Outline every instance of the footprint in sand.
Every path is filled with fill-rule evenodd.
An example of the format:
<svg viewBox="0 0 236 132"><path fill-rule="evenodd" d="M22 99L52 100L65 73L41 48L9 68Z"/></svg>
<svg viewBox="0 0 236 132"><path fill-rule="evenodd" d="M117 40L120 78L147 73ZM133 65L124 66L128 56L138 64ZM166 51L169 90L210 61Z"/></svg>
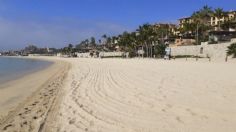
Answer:
<svg viewBox="0 0 236 132"><path fill-rule="evenodd" d="M184 123L178 115L176 118L176 120L180 123Z"/></svg>
<svg viewBox="0 0 236 132"><path fill-rule="evenodd" d="M70 124L74 124L76 122L76 118L74 118L70 120L69 123Z"/></svg>
<svg viewBox="0 0 236 132"><path fill-rule="evenodd" d="M193 112L191 109L187 108L186 111L188 112L193 116L197 116L197 113Z"/></svg>
<svg viewBox="0 0 236 132"><path fill-rule="evenodd" d="M13 125L11 124L7 125L2 129L5 131L10 127L13 127Z"/></svg>
<svg viewBox="0 0 236 132"><path fill-rule="evenodd" d="M164 109L160 110L163 112L166 112L166 110Z"/></svg>

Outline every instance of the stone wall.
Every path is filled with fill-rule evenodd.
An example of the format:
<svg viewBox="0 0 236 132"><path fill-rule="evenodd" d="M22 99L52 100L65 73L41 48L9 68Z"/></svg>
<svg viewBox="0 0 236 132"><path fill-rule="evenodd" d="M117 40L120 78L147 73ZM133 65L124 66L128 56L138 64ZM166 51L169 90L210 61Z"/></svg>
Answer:
<svg viewBox="0 0 236 132"><path fill-rule="evenodd" d="M123 52L100 52L98 57L102 58L103 57L122 57L127 55ZM97 58L97 56L95 55L91 56L90 52L86 52L88 53L76 53L77 57L80 58L89 58L94 57L92 58Z"/></svg>
<svg viewBox="0 0 236 132"><path fill-rule="evenodd" d="M210 57L214 59L215 58L224 58L226 57L227 47L233 43L234 42L236 42L236 40L231 40L231 42L215 44L202 43L201 45L191 46L185 46L171 47L171 54L172 56L183 55L189 55L205 57Z"/></svg>
<svg viewBox="0 0 236 132"><path fill-rule="evenodd" d="M125 56L125 53L123 52L100 52L99 55L99 57L121 57Z"/></svg>
<svg viewBox="0 0 236 132"><path fill-rule="evenodd" d="M91 56L89 52L85 53L76 53L77 57L80 58L91 58Z"/></svg>

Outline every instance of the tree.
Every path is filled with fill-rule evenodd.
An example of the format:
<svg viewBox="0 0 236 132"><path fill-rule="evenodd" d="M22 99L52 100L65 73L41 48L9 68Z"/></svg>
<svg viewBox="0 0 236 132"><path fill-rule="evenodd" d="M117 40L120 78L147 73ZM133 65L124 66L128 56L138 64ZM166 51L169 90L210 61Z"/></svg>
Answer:
<svg viewBox="0 0 236 132"><path fill-rule="evenodd" d="M116 43L118 39L116 36L112 36L112 43L115 44L116 44Z"/></svg>
<svg viewBox="0 0 236 132"><path fill-rule="evenodd" d="M94 47L96 46L96 42L95 37L91 37L90 40L90 44L93 48Z"/></svg>
<svg viewBox="0 0 236 132"><path fill-rule="evenodd" d="M69 44L68 47L69 53L72 53L73 49L74 45L73 47L73 44Z"/></svg>
<svg viewBox="0 0 236 132"><path fill-rule="evenodd" d="M214 11L214 16L217 17L219 21L217 22L219 22L218 25L218 29L220 29L221 25L221 21L219 19L220 19L225 16L225 13L223 9L221 8L216 8Z"/></svg>
<svg viewBox="0 0 236 132"><path fill-rule="evenodd" d="M107 39L107 35L105 34L103 35L102 36L103 40L104 38L104 43L106 43Z"/></svg>
<svg viewBox="0 0 236 132"><path fill-rule="evenodd" d="M112 42L112 38L111 37L107 37L106 44L107 47L110 47Z"/></svg>
<svg viewBox="0 0 236 132"><path fill-rule="evenodd" d="M74 47L72 44L68 44L68 46L64 47L62 50L63 53L66 54L71 55L74 50L73 46Z"/></svg>
<svg viewBox="0 0 236 132"><path fill-rule="evenodd" d="M192 18L194 19L194 22L196 22L200 24L203 24L208 25L208 22L211 17L211 15L212 17L214 13L212 9L212 8L206 5L204 6L203 7L203 8L198 11L197 11L192 14Z"/></svg>
<svg viewBox="0 0 236 132"><path fill-rule="evenodd" d="M30 45L26 47L25 47L24 51L27 53L36 53L38 51L38 47L34 45Z"/></svg>
<svg viewBox="0 0 236 132"><path fill-rule="evenodd" d="M159 44L155 46L155 48L154 52L157 57L162 57L166 54L165 49L166 49L166 45L164 44Z"/></svg>
<svg viewBox="0 0 236 132"><path fill-rule="evenodd" d="M160 37L161 35L161 38L165 38L163 37L164 33L168 34L168 29L167 31L165 26L161 28L156 29L153 25L148 24L144 24L144 25L138 27L140 28L136 31L140 34L137 37L138 43L142 45L142 48L143 50L145 46L146 52L146 56L148 57L152 57L153 45L153 43L156 43ZM162 42L164 43L164 39L161 40L163 40Z"/></svg>
<svg viewBox="0 0 236 132"><path fill-rule="evenodd" d="M192 34L196 32L197 24L195 23L186 23L183 25L183 29L182 27L180 32L183 34L187 34L191 33Z"/></svg>
<svg viewBox="0 0 236 132"><path fill-rule="evenodd" d="M228 45L227 55L233 55L234 59L236 56L236 43L231 44L229 47Z"/></svg>
<svg viewBox="0 0 236 132"><path fill-rule="evenodd" d="M196 32L197 36L196 40L197 38L197 44L199 44L199 42L204 41L208 39L207 36L207 32L205 32L211 29L211 27L208 22L211 18L211 15L212 17L214 13L212 9L212 8L206 5L203 8L198 11L194 12L192 15L193 22L191 23L195 23L193 24L197 25Z"/></svg>

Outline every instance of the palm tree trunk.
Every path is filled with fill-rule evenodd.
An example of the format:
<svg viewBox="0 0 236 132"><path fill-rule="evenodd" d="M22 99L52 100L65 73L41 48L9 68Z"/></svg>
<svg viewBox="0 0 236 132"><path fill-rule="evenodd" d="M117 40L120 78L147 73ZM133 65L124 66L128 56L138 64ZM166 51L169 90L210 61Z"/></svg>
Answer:
<svg viewBox="0 0 236 132"><path fill-rule="evenodd" d="M221 22L219 20L218 28L219 32L221 29L220 28Z"/></svg>
<svg viewBox="0 0 236 132"><path fill-rule="evenodd" d="M148 45L146 44L147 57L149 57Z"/></svg>
<svg viewBox="0 0 236 132"><path fill-rule="evenodd" d="M144 49L142 44L142 58L144 58Z"/></svg>
<svg viewBox="0 0 236 132"><path fill-rule="evenodd" d="M151 58L153 58L152 48L152 44L151 47Z"/></svg>

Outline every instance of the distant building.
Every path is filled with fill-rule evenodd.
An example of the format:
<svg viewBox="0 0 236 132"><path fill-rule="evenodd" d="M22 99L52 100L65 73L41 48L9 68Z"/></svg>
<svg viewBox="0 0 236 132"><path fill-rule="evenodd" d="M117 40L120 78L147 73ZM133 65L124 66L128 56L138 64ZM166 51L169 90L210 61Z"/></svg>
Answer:
<svg viewBox="0 0 236 132"><path fill-rule="evenodd" d="M215 41L229 41L230 39L235 37L235 35L231 35L236 31L236 11L227 11L229 12L224 12L224 13L221 18L219 18L213 15L207 20L206 19L206 24L214 29L209 32L209 41L213 41L211 42L215 43ZM174 46L189 45L196 43L195 39L196 35L194 32L190 31L185 31L187 32L177 35L181 38L175 40ZM185 17L179 19L179 23L178 30L180 30L185 27L184 26L185 24L189 24L194 23L194 19L191 17ZM229 22L230 20L231 22L231 25L223 25L228 23L225 22ZM233 21L234 24L232 24ZM221 24L221 28L220 26ZM217 32L214 32L215 31ZM221 32L218 32L219 31Z"/></svg>
<svg viewBox="0 0 236 132"><path fill-rule="evenodd" d="M182 28L184 27L184 24L190 24L194 22L194 20L190 17L183 17L185 18L180 18L179 21L179 27Z"/></svg>
<svg viewBox="0 0 236 132"><path fill-rule="evenodd" d="M174 35L176 35L180 32L176 29L179 27L175 24L165 23L157 23L153 25L155 26L153 27L160 28L168 28L168 31Z"/></svg>
<svg viewBox="0 0 236 132"><path fill-rule="evenodd" d="M211 26L218 26L218 25L223 23L227 21L234 20L235 20L236 16L236 11L228 11L230 12L226 12L225 15L224 15L220 18L213 16L211 17L210 22Z"/></svg>
<svg viewBox="0 0 236 132"><path fill-rule="evenodd" d="M216 27L220 24L222 24L228 21L232 20L236 20L236 11L227 11L229 12L225 12L223 16L220 18L219 18L215 16L211 16L209 19L207 24L209 24L211 26ZM190 17L183 17L185 18L180 18L179 21L179 28L183 28L184 26L184 24L190 24L194 22L194 20Z"/></svg>

